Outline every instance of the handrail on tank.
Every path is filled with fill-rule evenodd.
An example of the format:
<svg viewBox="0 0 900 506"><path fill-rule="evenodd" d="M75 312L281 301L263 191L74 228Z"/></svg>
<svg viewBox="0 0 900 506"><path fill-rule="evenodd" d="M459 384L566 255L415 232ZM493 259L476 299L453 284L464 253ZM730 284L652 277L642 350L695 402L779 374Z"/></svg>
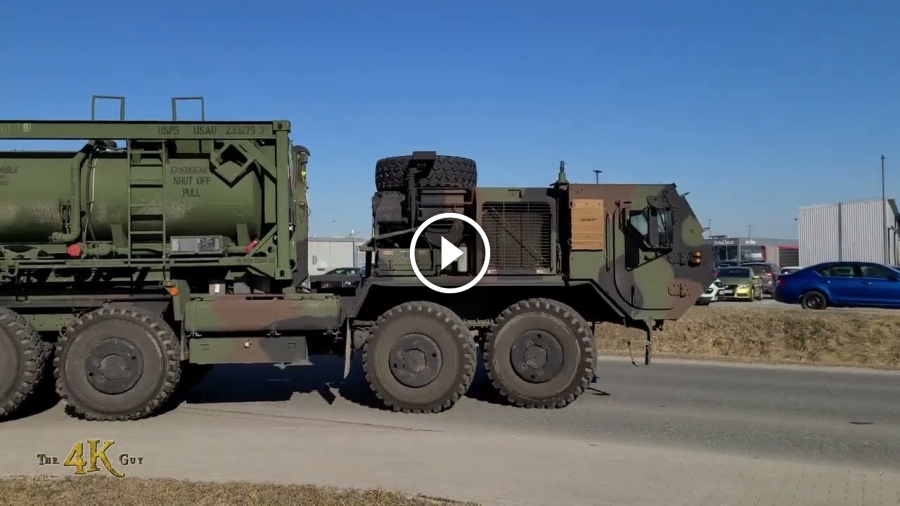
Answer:
<svg viewBox="0 0 900 506"><path fill-rule="evenodd" d="M123 96L92 95L91 110L91 121L96 121L96 104L98 100L119 100L119 111L120 121L125 121L125 97Z"/></svg>
<svg viewBox="0 0 900 506"><path fill-rule="evenodd" d="M201 121L205 121L205 102L203 96L185 96L181 97L171 97L172 121L177 121L177 101L199 101L201 106Z"/></svg>

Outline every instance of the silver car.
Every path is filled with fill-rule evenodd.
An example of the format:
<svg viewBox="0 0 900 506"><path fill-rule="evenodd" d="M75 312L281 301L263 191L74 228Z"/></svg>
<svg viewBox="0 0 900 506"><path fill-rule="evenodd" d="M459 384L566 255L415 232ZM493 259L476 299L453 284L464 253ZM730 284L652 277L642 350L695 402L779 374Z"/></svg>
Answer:
<svg viewBox="0 0 900 506"><path fill-rule="evenodd" d="M802 269L801 267L797 266L785 266L780 269L779 275L789 274L798 271Z"/></svg>

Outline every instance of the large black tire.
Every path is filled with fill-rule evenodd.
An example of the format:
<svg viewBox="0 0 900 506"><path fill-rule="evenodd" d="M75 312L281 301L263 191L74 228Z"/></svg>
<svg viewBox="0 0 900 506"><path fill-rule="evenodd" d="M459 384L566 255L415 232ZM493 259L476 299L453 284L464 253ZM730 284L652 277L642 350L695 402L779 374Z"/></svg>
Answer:
<svg viewBox="0 0 900 506"><path fill-rule="evenodd" d="M33 394L43 375L44 367L48 354L45 349L39 335L30 323L20 315L6 308L0 308L0 419L10 416Z"/></svg>
<svg viewBox="0 0 900 506"><path fill-rule="evenodd" d="M824 294L816 290L809 290L801 296L800 302L802 309L823 310L828 307L828 299Z"/></svg>
<svg viewBox="0 0 900 506"><path fill-rule="evenodd" d="M471 159L453 156L437 156L433 165L418 174L417 186L423 188L442 188L465 189L475 188L477 184L477 170L475 161ZM412 160L412 156L399 156L380 159L376 162L375 175L376 191L404 190L408 188L407 174L409 165Z"/></svg>
<svg viewBox="0 0 900 506"><path fill-rule="evenodd" d="M484 351L485 368L494 388L513 405L528 408L562 408L575 401L587 388L594 375L596 363L596 348L594 335L588 322L572 308L558 301L541 298L521 301L504 310L492 325L485 342ZM534 354L529 355L529 350L539 348Z"/></svg>
<svg viewBox="0 0 900 506"><path fill-rule="evenodd" d="M465 394L471 385L476 369L476 346L463 320L446 307L429 302L416 301L399 305L389 310L378 318L370 336L363 345L363 368L367 382L377 397L391 410L409 413L437 413L450 408Z"/></svg>
<svg viewBox="0 0 900 506"><path fill-rule="evenodd" d="M159 315L136 306L113 304L90 312L75 319L59 339L54 360L54 372L58 394L79 416L89 420L115 421L134 420L151 416L168 400L178 385L181 373L178 339L171 327ZM117 357L111 365L102 364L111 356Z"/></svg>

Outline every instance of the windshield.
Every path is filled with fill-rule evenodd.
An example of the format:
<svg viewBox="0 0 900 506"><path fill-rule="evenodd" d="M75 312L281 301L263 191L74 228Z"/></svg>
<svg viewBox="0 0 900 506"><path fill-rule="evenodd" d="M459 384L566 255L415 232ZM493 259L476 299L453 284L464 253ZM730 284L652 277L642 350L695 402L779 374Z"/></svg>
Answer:
<svg viewBox="0 0 900 506"><path fill-rule="evenodd" d="M748 278L751 277L751 272L749 268L743 267L728 267L724 268L721 268L718 273L718 277L735 277L740 278L744 277Z"/></svg>

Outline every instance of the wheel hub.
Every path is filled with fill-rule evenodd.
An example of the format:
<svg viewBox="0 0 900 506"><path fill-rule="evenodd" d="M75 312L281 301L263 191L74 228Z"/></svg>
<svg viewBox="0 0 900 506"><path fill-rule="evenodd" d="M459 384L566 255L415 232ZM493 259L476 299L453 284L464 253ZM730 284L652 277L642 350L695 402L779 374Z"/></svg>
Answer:
<svg viewBox="0 0 900 506"><path fill-rule="evenodd" d="M520 378L531 383L543 383L550 380L561 372L563 365L563 351L559 342L551 333L541 330L532 330L522 334L513 342L510 355L513 369Z"/></svg>
<svg viewBox="0 0 900 506"><path fill-rule="evenodd" d="M431 338L421 334L409 334L400 338L390 351L390 365L393 376L401 383L406 386L416 388L422 387L434 381L441 369L442 363L442 357L439 347Z"/></svg>
<svg viewBox="0 0 900 506"><path fill-rule="evenodd" d="M128 341L116 338L111 338L103 341L92 348L86 360L86 373L90 384L97 390L103 393L112 395L124 393L133 387L141 377L143 370L143 363L141 354L138 348Z"/></svg>

